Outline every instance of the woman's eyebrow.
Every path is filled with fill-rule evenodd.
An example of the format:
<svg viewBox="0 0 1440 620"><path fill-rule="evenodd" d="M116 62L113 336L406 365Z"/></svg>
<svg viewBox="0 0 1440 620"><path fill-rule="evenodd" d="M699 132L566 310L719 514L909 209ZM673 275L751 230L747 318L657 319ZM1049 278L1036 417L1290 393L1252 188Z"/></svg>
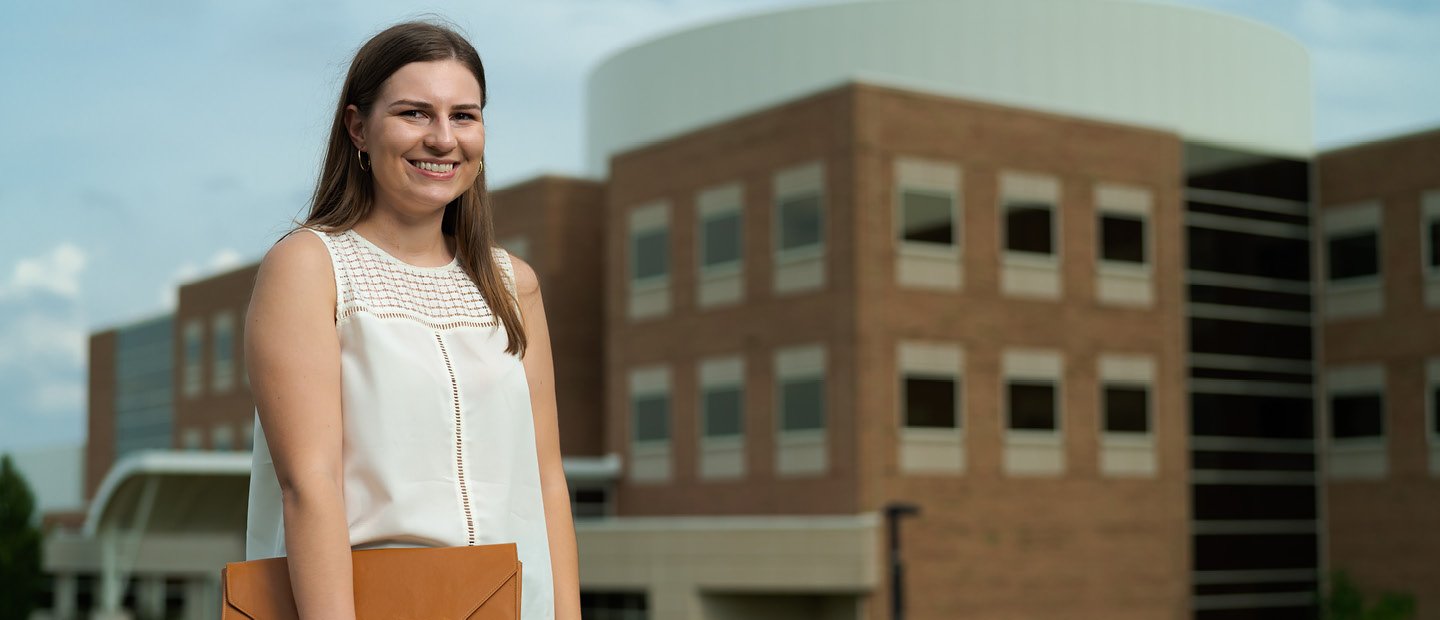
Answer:
<svg viewBox="0 0 1440 620"><path fill-rule="evenodd" d="M433 109L433 105L428 102L415 100L402 99L391 102L390 107L400 106L403 105L428 110ZM465 103L452 106L453 110L481 110L481 105L473 103Z"/></svg>

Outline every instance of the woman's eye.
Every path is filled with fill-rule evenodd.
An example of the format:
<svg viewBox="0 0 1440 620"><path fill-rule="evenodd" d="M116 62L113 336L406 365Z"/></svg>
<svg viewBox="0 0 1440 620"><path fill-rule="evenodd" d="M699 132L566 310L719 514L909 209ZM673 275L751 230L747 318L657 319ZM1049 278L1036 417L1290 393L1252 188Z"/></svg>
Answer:
<svg viewBox="0 0 1440 620"><path fill-rule="evenodd" d="M408 116L415 115L411 117L417 117L424 114L419 110L406 110L408 111L401 112L401 116Z"/></svg>

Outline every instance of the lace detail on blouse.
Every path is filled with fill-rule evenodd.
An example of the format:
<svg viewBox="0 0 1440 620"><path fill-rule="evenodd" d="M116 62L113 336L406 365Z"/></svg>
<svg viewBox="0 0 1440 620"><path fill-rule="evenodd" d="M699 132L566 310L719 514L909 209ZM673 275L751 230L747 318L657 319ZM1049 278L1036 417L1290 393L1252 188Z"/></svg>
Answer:
<svg viewBox="0 0 1440 620"><path fill-rule="evenodd" d="M336 324L340 325L356 314L364 312L383 319L409 319L439 331L462 327L494 327L500 324L480 291L456 260L440 267L418 267L401 261L370 242L351 229L336 234L316 231L331 251L337 287ZM515 297L512 268L507 251L495 247L492 254L500 265L507 291Z"/></svg>

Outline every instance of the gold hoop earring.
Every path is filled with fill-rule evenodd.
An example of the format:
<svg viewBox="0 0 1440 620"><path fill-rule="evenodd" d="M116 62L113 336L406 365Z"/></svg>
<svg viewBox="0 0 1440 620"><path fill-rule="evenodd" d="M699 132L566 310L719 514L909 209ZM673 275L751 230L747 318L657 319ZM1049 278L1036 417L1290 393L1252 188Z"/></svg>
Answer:
<svg viewBox="0 0 1440 620"><path fill-rule="evenodd" d="M361 150L357 150L357 160L362 171L369 171L370 167L370 163L368 160L368 154Z"/></svg>
<svg viewBox="0 0 1440 620"><path fill-rule="evenodd" d="M485 164L483 159L478 162L478 168L477 173L483 173L485 168Z"/></svg>

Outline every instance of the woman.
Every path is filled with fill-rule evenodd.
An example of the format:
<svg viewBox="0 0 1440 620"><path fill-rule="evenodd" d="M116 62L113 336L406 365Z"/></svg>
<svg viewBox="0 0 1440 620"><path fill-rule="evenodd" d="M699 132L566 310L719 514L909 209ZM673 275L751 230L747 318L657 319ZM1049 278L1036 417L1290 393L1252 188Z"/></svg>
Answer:
<svg viewBox="0 0 1440 620"><path fill-rule="evenodd" d="M386 547L438 547L515 542L523 565L522 612L524 619L580 618L575 537L560 456L550 347L539 284L532 268L495 245L483 171L485 72L474 47L450 29L425 23L403 23L379 33L358 50L344 83L308 219L270 249L260 267L245 330L248 369L257 404L257 425L247 533L247 559L287 556L298 611L304 619L355 618L350 550Z"/></svg>

